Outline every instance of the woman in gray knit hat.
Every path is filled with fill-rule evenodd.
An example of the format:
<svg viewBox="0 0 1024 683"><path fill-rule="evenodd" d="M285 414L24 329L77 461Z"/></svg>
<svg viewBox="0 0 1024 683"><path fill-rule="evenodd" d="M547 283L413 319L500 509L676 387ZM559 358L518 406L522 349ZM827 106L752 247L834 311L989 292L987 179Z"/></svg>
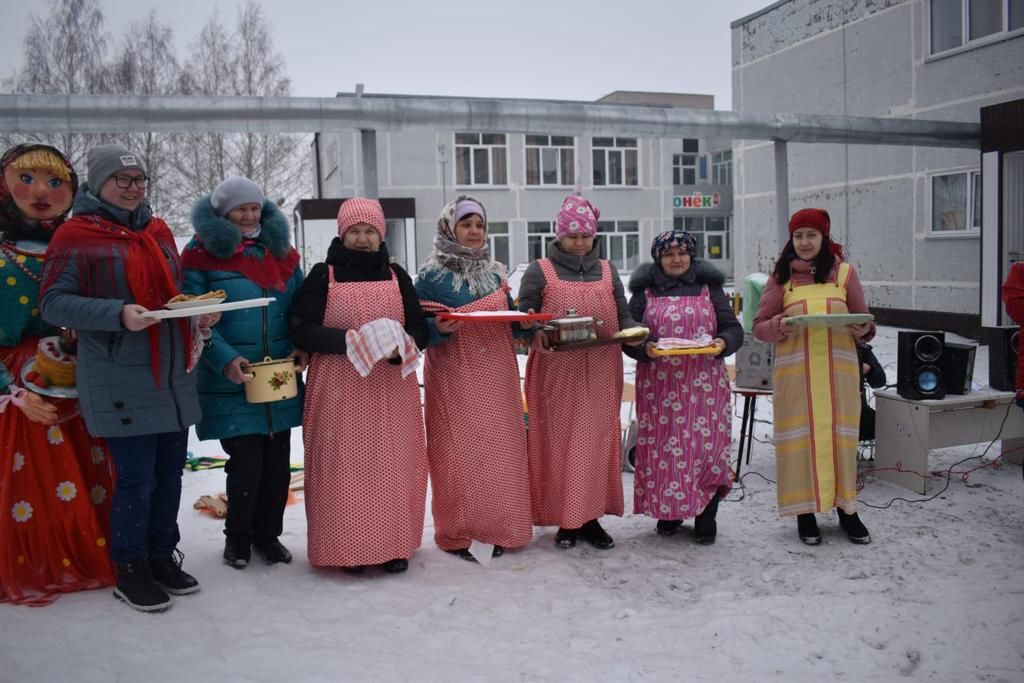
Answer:
<svg viewBox="0 0 1024 683"><path fill-rule="evenodd" d="M266 200L260 186L246 177L229 177L196 203L191 214L196 234L183 250L184 293L198 295L213 290L223 290L231 301L271 296L276 299L266 308L225 312L213 329L198 368L199 396L204 416L195 429L200 439L218 439L230 457L226 467L228 507L225 529L226 539L223 562L239 570L248 565L252 546L267 564L291 562L293 556L279 540L290 480L290 429L302 423L303 388L300 374L306 364L306 355L292 346L288 326L292 305L304 279L297 251L290 245L288 221L273 201ZM267 358L298 357L298 395L293 398L260 404L247 402L242 384L249 380L246 365Z"/></svg>

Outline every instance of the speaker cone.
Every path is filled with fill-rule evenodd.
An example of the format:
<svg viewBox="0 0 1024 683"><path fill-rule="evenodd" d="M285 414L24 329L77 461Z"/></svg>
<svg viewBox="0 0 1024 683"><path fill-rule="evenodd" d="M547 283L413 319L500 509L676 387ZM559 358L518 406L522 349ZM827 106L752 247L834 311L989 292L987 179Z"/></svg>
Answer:
<svg viewBox="0 0 1024 683"><path fill-rule="evenodd" d="M942 355L943 343L939 339L932 335L923 335L918 337L914 344L914 352L917 359L924 362L935 362Z"/></svg>
<svg viewBox="0 0 1024 683"><path fill-rule="evenodd" d="M915 388L923 395L933 395L939 390L942 380L942 374L938 367L932 366L922 366L916 370L914 377Z"/></svg>

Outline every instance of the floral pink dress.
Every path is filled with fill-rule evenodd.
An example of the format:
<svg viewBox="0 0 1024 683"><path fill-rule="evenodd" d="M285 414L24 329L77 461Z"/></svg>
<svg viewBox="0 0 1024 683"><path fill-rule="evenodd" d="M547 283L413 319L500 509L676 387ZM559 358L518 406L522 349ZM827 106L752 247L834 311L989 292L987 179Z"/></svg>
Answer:
<svg viewBox="0 0 1024 683"><path fill-rule="evenodd" d="M666 520L682 520L699 515L717 491L724 495L732 488L732 472L729 464L732 416L730 387L723 360L709 355L665 356L637 364L638 435L634 484L634 512ZM692 339L704 334L714 337L717 331L717 320L708 289L705 285L698 296L656 296L648 289L644 325L652 329L652 338L675 337Z"/></svg>

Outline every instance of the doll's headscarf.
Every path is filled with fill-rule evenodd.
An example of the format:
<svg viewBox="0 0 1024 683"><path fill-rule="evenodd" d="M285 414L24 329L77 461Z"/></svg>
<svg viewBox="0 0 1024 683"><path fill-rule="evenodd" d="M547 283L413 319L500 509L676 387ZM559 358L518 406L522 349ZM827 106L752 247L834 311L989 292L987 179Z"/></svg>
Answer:
<svg viewBox="0 0 1024 683"><path fill-rule="evenodd" d="M18 228L41 228L44 233L51 234L67 217L71 206L54 218L43 221L31 221L25 218L16 205L10 191L3 177L3 171L19 159L31 161L31 167L45 168L55 175L71 183L72 197L78 192L78 177L72 167L69 159L60 151L49 145L34 143L23 143L8 149L0 159L0 233L16 232Z"/></svg>

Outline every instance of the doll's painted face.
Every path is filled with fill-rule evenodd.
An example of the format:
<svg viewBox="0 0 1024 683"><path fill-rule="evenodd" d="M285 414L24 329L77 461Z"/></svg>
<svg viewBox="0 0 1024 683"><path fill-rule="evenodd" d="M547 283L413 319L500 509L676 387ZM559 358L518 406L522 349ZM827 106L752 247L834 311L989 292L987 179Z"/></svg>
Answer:
<svg viewBox="0 0 1024 683"><path fill-rule="evenodd" d="M4 169L4 179L16 206L25 218L36 220L50 220L63 214L70 208L73 196L71 183L44 168L18 168L14 162Z"/></svg>

